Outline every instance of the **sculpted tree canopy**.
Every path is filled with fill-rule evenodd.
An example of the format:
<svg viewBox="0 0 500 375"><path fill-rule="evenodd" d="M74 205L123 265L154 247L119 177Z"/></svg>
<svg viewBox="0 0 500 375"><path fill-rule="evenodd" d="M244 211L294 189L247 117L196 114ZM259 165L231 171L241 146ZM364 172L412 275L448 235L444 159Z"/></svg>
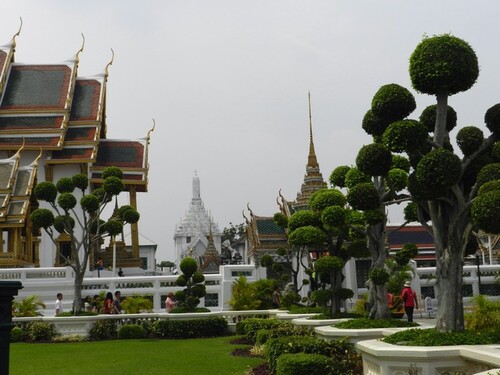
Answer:
<svg viewBox="0 0 500 375"><path fill-rule="evenodd" d="M127 205L115 210L107 222L101 220L101 216L108 203L124 190L121 170L115 167L110 167L103 171L103 186L87 193L89 186L88 177L83 174L77 174L70 178L66 177L60 179L56 184L47 181L39 183L34 189L34 194L37 200L47 202L50 208L39 208L33 211L30 217L34 225L45 230L55 245L65 263L73 269L75 274L73 313L77 315L81 310L81 288L91 252L99 247L102 239L107 236L113 236L122 232L124 224L139 222L140 214L132 207ZM60 234L69 236L71 248L70 254L63 254L59 248L57 240ZM79 202L76 196L80 197Z"/></svg>
<svg viewBox="0 0 500 375"><path fill-rule="evenodd" d="M462 277L463 261L473 228L496 234L500 232L500 153L500 145L496 138L500 133L500 104L493 105L486 112L484 121L491 134L487 135L477 126L471 125L459 129L456 133L457 151L452 146L450 131L458 127L457 112L447 104L448 96L468 90L476 82L479 72L478 60L474 51L467 42L448 34L424 38L411 55L409 70L412 86L419 92L436 96L436 104L425 108L419 117L419 121L392 117L394 106L379 104L379 93L389 91L384 85L372 101L372 106L363 119L362 128L374 137L374 142L382 144L393 153L392 167L387 174L379 175L385 168L372 165L366 155L358 155L357 161L356 183L348 183L349 172L345 167L333 174L331 180L338 184L343 183L348 190L348 201L355 208L363 210L369 247L373 263L370 275L371 285L378 291L369 295L382 301L382 282L385 278L381 261L384 257L381 242L385 238L384 221L377 224L375 198L366 181L361 182L360 174L372 174L372 185L378 193L380 205L379 211L392 202L412 201L404 210L406 221L420 221L433 236L436 250L436 286L438 290L438 305L437 328L444 332L464 330L462 291ZM404 90L398 89L402 103L410 103ZM354 188L358 185L367 194L361 194ZM408 110L401 110L400 116L409 116ZM388 115L381 114L380 109L390 111ZM392 118L389 124L384 123L383 118ZM387 165L384 157L382 164Z"/></svg>

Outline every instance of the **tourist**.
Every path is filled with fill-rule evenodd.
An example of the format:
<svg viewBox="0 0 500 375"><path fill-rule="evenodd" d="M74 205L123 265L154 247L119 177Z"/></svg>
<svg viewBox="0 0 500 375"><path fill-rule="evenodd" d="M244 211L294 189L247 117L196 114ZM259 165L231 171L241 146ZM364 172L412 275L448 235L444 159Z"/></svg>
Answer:
<svg viewBox="0 0 500 375"><path fill-rule="evenodd" d="M87 296L84 301L84 310L87 312L91 312L93 311L93 307L91 303L91 299L90 296Z"/></svg>
<svg viewBox="0 0 500 375"><path fill-rule="evenodd" d="M103 308L103 313L106 314L111 314L113 310L113 295L111 292L107 292L106 297L104 301Z"/></svg>
<svg viewBox="0 0 500 375"><path fill-rule="evenodd" d="M415 306L418 310L418 302L417 298L416 293L411 287L411 285L410 281L406 281L401 295L401 299L403 300L404 307L408 320L408 322L413 322L413 313Z"/></svg>
<svg viewBox="0 0 500 375"><path fill-rule="evenodd" d="M169 313L175 308L177 304L175 300L174 295L172 292L169 292L165 301L165 304L166 312Z"/></svg>
<svg viewBox="0 0 500 375"><path fill-rule="evenodd" d="M57 293L55 305L55 314L56 316L62 313L63 311L63 307L62 303L63 295L62 293Z"/></svg>
<svg viewBox="0 0 500 375"><path fill-rule="evenodd" d="M98 272L98 277L100 277L100 271L102 271L104 267L104 263L101 257L99 257L96 263L96 267Z"/></svg>
<svg viewBox="0 0 500 375"><path fill-rule="evenodd" d="M100 299L99 295L94 295L92 303L92 311L96 313L98 313L100 309L99 310L99 305Z"/></svg>
<svg viewBox="0 0 500 375"><path fill-rule="evenodd" d="M124 275L122 268L119 268L118 275L119 277L123 277Z"/></svg>
<svg viewBox="0 0 500 375"><path fill-rule="evenodd" d="M275 288L272 294L272 304L275 309L279 308L281 300L281 294L279 290L279 287L275 287Z"/></svg>
<svg viewBox="0 0 500 375"><path fill-rule="evenodd" d="M115 293L115 297L113 301L113 307L112 314L120 314L122 313L121 300L121 293L120 291L116 291Z"/></svg>

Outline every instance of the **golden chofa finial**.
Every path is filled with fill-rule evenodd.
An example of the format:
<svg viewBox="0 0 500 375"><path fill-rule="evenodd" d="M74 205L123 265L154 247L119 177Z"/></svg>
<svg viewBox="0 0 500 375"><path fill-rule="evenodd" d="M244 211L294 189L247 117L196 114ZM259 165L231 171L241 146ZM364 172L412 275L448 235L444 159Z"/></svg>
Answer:
<svg viewBox="0 0 500 375"><path fill-rule="evenodd" d="M33 163L34 165L38 165L38 163L41 157L43 152L42 147L40 147L40 151L38 156L37 157L34 161Z"/></svg>
<svg viewBox="0 0 500 375"><path fill-rule="evenodd" d="M15 40L18 35L19 37L23 24L22 17L20 17L20 25L18 30L16 34L15 33L12 39L11 46L11 47L13 50L16 46L16 42Z"/></svg>
<svg viewBox="0 0 500 375"><path fill-rule="evenodd" d="M85 37L83 33L81 34L82 38L82 43L81 47L77 52L75 58L76 63L78 64L79 62L79 55L82 51L83 52L85 44Z"/></svg>
<svg viewBox="0 0 500 375"><path fill-rule="evenodd" d="M147 140L149 143L151 133L155 130L156 123L154 118L152 119L153 123L153 127L148 131L147 136Z"/></svg>
<svg viewBox="0 0 500 375"><path fill-rule="evenodd" d="M110 62L106 65L105 69L104 78L107 80L109 73L109 66L111 66L114 60L114 51L111 47L112 56Z"/></svg>
<svg viewBox="0 0 500 375"><path fill-rule="evenodd" d="M23 136L23 142L20 148L16 153L15 156L19 156L22 150L24 149L26 140Z"/></svg>

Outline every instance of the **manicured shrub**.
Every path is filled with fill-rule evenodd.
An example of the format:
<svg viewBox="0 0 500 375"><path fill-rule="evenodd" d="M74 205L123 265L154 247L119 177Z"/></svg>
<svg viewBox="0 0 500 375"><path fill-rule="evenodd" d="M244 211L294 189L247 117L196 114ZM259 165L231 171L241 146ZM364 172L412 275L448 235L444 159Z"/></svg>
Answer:
<svg viewBox="0 0 500 375"><path fill-rule="evenodd" d="M417 346L431 346L476 345L485 345L498 343L498 332L492 332L484 333L471 330L467 330L459 332L440 332L435 329L420 329L416 328L395 333L384 338L382 340L388 343L400 345Z"/></svg>
<svg viewBox="0 0 500 375"><path fill-rule="evenodd" d="M277 361L276 370L276 375L307 375L311 374L320 375L327 375L331 374L331 366L332 364L330 360L326 355L314 354L296 353L298 354L284 354L279 357Z"/></svg>
<svg viewBox="0 0 500 375"><path fill-rule="evenodd" d="M185 320L162 320L154 323L154 330L155 336L163 338L190 338L213 337L221 336L227 333L227 320L221 317L217 317L211 318Z"/></svg>
<svg viewBox="0 0 500 375"><path fill-rule="evenodd" d="M107 340L116 338L117 325L115 320L105 319L96 321L90 330L88 334L89 339L97 341L103 340Z"/></svg>
<svg viewBox="0 0 500 375"><path fill-rule="evenodd" d="M53 324L40 321L34 321L28 323L26 327L26 335L28 340L33 341L50 341L58 334Z"/></svg>
<svg viewBox="0 0 500 375"><path fill-rule="evenodd" d="M144 319L141 319L137 320L137 324L141 326L143 328L146 337L150 337L154 335L154 325L157 320L155 319L148 318Z"/></svg>
<svg viewBox="0 0 500 375"><path fill-rule="evenodd" d="M144 338L145 336L145 331L143 327L137 324L126 324L128 325L124 325L119 329L118 334L118 338L121 339L133 339Z"/></svg>
<svg viewBox="0 0 500 375"><path fill-rule="evenodd" d="M24 337L24 333L22 328L18 326L16 326L12 328L10 335L10 341L13 342L19 342L23 341Z"/></svg>
<svg viewBox="0 0 500 375"><path fill-rule="evenodd" d="M378 319L360 318L340 322L334 325L335 328L348 329L361 329L384 328L407 327L415 327L419 325L418 323L414 322L408 322L403 320L395 319Z"/></svg>
<svg viewBox="0 0 500 375"><path fill-rule="evenodd" d="M262 345L266 343L270 339L281 337L298 336L314 336L314 331L305 327L296 326L292 324L287 323L271 329L264 329L257 331L255 343L258 345Z"/></svg>
<svg viewBox="0 0 500 375"><path fill-rule="evenodd" d="M265 354L269 364L269 368L273 373L276 369L276 364L278 359L282 354L289 353L300 353L319 354L327 356L335 363L335 368L331 374L347 374L351 373L355 374L362 373L362 365L360 356L355 351L353 345L344 340L334 341L327 341L318 339L314 337L302 337L292 336L290 337L281 337L268 340L265 346Z"/></svg>
<svg viewBox="0 0 500 375"><path fill-rule="evenodd" d="M237 323L236 328L236 333L240 335L246 335L247 338L255 342L258 331L262 329L271 329L280 326L284 324L290 324L292 323L283 322L277 319L255 318L249 318Z"/></svg>

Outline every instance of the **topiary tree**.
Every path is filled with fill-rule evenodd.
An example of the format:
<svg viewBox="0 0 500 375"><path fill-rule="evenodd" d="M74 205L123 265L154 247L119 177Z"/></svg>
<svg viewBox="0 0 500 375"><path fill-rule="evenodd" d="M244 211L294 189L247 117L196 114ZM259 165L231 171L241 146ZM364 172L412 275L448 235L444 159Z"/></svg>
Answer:
<svg viewBox="0 0 500 375"><path fill-rule="evenodd" d="M336 189L324 189L314 193L309 200L309 210L296 211L289 219L287 229L288 241L292 248L296 250L297 257L296 262L304 261L304 255L311 251L317 251L319 255L323 255L314 263L314 285L323 290L329 288L329 292L321 292L323 296L328 295L331 308L331 316L339 315L342 303L346 299L352 297L352 292L346 294L342 286L344 277L342 271L347 261L353 256L359 255L352 251L356 247L348 247L349 241L354 240L355 232L350 232L348 222L352 219L350 210L346 209L347 200L344 194ZM365 181L363 176L352 174L351 179ZM346 176L339 172L339 179L346 179ZM306 270L311 267L307 264L301 264ZM313 277L313 272L308 273Z"/></svg>
<svg viewBox="0 0 500 375"><path fill-rule="evenodd" d="M190 257L185 257L180 264L180 269L182 274L177 277L176 284L179 286L186 288L176 293L176 298L179 303L179 307L183 307L187 311L194 311L200 302L200 298L203 298L206 294L206 288L204 284L205 277L202 273L198 271L198 265L195 259Z"/></svg>
<svg viewBox="0 0 500 375"><path fill-rule="evenodd" d="M75 272L73 311L75 315L82 310L81 288L89 259L92 249L98 248L102 239L107 236L114 236L122 232L124 224L138 222L140 215L135 209L130 206L117 207L106 223L100 218L104 209L124 188L122 180L122 171L114 166L103 170L103 185L87 194L89 187L87 175L78 174L70 178L62 178L55 184L49 181L38 183L34 189L34 194L37 200L47 202L51 209L45 208L38 208L32 212L31 217L34 226L41 228L47 233L58 249L56 238L63 233L69 236L71 248L70 255L66 256L59 250L59 254ZM81 197L79 203L74 193L76 188Z"/></svg>
<svg viewBox="0 0 500 375"><path fill-rule="evenodd" d="M391 315L387 305L387 280L382 277L387 274L386 263L386 206L410 199L405 190L408 184L408 173L410 169L410 160L398 154L404 149L417 150L427 142L427 131L418 121L405 119L416 107L414 96L406 89L396 84L389 84L381 87L373 97L371 108L363 119L362 126L365 131L373 136L374 143L363 146L357 154L355 167L338 166L330 175L330 183L335 187L347 189L347 201L352 209L360 213L361 217L356 221L350 223L350 228L366 241L363 247L368 249L371 260L370 277L368 281L370 311L368 315L372 318L386 318Z"/></svg>
<svg viewBox="0 0 500 375"><path fill-rule="evenodd" d="M410 58L409 71L413 87L419 92L436 96L435 124L430 130L434 133L430 142L433 150L424 150L413 162L414 173L410 180L410 191L417 206L417 214L419 221L426 225L426 220L430 219L433 227L428 227L433 235L436 254L436 285L439 292L439 301L437 317L437 328L444 332L464 330L464 317L462 295L462 278L463 260L474 224L489 233L500 233L499 217L500 199L500 190L493 184L483 191L479 189L488 182L500 179L500 167L495 162L495 144L500 128L499 104L492 107L485 114L486 127L493 133L486 138L480 129L470 126L460 129L457 134L457 140L462 156L457 155L452 149L449 142L451 128L456 118L449 119L450 112L447 102L449 96L469 89L476 82L479 72L477 56L471 46L466 42L451 35L440 35L424 39L416 48Z"/></svg>

